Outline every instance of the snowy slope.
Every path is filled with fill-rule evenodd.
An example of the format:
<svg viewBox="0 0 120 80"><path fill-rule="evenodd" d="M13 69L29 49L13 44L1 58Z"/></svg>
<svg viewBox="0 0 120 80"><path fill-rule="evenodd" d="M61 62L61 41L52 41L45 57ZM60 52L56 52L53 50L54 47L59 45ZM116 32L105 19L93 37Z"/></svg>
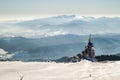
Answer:
<svg viewBox="0 0 120 80"><path fill-rule="evenodd" d="M82 61L78 63L62 63L46 62L0 62L0 67L1 65L0 72L0 79L3 80L20 80L20 77L23 76L23 80L119 80L120 78L120 61L115 62L99 63L94 63L86 61Z"/></svg>

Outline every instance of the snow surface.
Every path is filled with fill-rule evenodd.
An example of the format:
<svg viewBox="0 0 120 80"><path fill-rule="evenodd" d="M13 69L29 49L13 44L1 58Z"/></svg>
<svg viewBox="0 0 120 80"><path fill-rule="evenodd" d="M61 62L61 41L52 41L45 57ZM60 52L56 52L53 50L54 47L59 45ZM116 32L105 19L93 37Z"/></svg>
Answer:
<svg viewBox="0 0 120 80"><path fill-rule="evenodd" d="M63 63L47 62L19 62L15 61L17 62L0 62L0 80L20 80L20 76L22 78L23 75L23 79L21 80L120 80L120 61L111 62L103 63L96 62L94 63L87 61L83 61L76 63Z"/></svg>

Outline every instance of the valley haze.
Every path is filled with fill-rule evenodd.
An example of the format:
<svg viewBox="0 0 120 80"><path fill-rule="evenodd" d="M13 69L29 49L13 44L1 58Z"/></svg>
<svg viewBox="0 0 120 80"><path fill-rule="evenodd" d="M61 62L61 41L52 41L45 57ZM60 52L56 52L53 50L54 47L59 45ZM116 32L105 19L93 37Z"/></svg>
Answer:
<svg viewBox="0 0 120 80"><path fill-rule="evenodd" d="M31 60L48 60L57 59L66 56L73 56L81 52L84 48L85 47L88 40L89 34L92 34L92 40L94 44L96 52L96 55L98 55L113 54L120 53L120 27L119 29L120 22L120 18L118 17L97 17L99 18L93 17L89 17L74 15L62 15L58 16L55 16L46 18L30 20L20 21L14 21L0 22L0 48L7 52L9 52L2 58L6 59L7 56L7 59L9 54L9 59L14 60L28 61Z"/></svg>
<svg viewBox="0 0 120 80"><path fill-rule="evenodd" d="M120 0L0 0L0 80L120 80L120 22ZM86 46L88 47L92 46L95 51L95 57L92 49L86 52ZM87 59L84 53L88 53ZM91 40L89 39L91 34ZM90 51L93 53L90 54Z"/></svg>

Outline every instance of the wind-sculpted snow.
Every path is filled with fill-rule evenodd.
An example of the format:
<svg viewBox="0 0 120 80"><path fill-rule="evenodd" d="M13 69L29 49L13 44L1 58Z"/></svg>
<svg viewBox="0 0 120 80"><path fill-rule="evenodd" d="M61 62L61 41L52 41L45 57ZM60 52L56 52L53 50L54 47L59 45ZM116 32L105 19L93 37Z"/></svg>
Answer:
<svg viewBox="0 0 120 80"><path fill-rule="evenodd" d="M83 61L76 63L63 63L47 62L15 62L0 62L0 67L1 65L0 72L0 79L3 80L20 80L21 77L23 77L23 80L119 80L120 76L120 61L112 62L100 63L96 62L94 63L87 61L83 60L85 61Z"/></svg>
<svg viewBox="0 0 120 80"><path fill-rule="evenodd" d="M5 60L10 58L15 54L10 54L6 51L4 49L0 49L0 60Z"/></svg>

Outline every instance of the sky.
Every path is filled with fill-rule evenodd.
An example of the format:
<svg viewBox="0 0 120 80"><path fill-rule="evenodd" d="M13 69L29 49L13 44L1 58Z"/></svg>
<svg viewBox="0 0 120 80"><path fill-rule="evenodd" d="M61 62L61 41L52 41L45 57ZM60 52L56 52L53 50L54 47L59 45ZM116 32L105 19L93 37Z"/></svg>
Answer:
<svg viewBox="0 0 120 80"><path fill-rule="evenodd" d="M3 20L12 20L16 19L17 20L22 19L20 20L24 19L41 18L50 16L59 15L69 15L74 14L82 16L120 16L120 0L0 0L0 21Z"/></svg>

